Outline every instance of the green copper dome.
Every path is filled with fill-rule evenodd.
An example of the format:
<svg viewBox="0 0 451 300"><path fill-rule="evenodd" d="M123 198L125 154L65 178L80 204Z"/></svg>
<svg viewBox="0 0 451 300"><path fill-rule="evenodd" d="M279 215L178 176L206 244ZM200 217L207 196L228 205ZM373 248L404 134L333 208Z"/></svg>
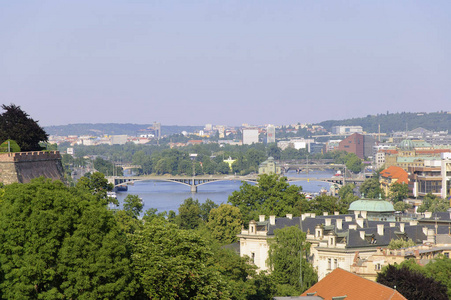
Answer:
<svg viewBox="0 0 451 300"><path fill-rule="evenodd" d="M357 211L378 212L394 212L395 210L393 206L390 202L382 200L374 199L361 199L355 201L350 204L349 211Z"/></svg>
<svg viewBox="0 0 451 300"><path fill-rule="evenodd" d="M414 143L410 140L407 139L402 141L401 142L398 146L401 150L413 150L414 148Z"/></svg>

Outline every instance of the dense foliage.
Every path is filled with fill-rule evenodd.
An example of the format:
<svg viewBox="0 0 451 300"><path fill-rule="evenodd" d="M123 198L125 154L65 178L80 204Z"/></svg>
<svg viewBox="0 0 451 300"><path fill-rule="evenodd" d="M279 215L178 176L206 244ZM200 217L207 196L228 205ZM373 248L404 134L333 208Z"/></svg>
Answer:
<svg viewBox="0 0 451 300"><path fill-rule="evenodd" d="M39 143L48 141L48 135L43 128L39 126L37 121L34 120L18 106L12 104L10 105L2 105L2 109L5 110L0 116L0 143L1 143L9 139L16 141L22 151L38 151L42 149Z"/></svg>
<svg viewBox="0 0 451 300"><path fill-rule="evenodd" d="M365 117L342 120L331 120L318 123L330 131L332 126L347 125L351 125L362 126L364 131L369 132L378 132L378 127L380 124L381 132L406 131L406 124L408 124L409 129L414 129L420 127L427 128L428 130L439 131L451 131L451 115L446 112L426 113L409 113L405 112L399 113L387 113L388 114L369 115Z"/></svg>
<svg viewBox="0 0 451 300"><path fill-rule="evenodd" d="M317 282L318 277L316 272L306 258L309 256L310 244L306 242L306 234L297 227L286 227L284 228L275 230L275 236L270 242L269 256L268 261L272 269L271 276L276 284L277 288L277 295L282 296L297 296Z"/></svg>
<svg viewBox="0 0 451 300"><path fill-rule="evenodd" d="M258 215L274 215L278 217L283 217L287 214L292 214L299 217L301 209L308 212L308 203L304 195L300 195L303 187L289 184L286 177L281 177L278 175L268 175L264 174L259 176L257 186L243 181L239 191L234 191L227 201L232 205L239 208L244 218L245 225L252 219L258 220Z"/></svg>
<svg viewBox="0 0 451 300"><path fill-rule="evenodd" d="M388 265L382 272L378 274L376 281L391 288L395 289L408 299L442 300L448 299L446 286L430 277L426 276L420 272L407 267L407 266L396 267L392 265Z"/></svg>

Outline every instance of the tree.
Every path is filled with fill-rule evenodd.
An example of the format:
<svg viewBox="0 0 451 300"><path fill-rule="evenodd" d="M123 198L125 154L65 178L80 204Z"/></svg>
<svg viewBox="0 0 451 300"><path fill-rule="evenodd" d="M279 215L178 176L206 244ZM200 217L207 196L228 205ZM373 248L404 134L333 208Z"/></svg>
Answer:
<svg viewBox="0 0 451 300"><path fill-rule="evenodd" d="M123 208L127 215L128 215L133 218L137 219L142 211L142 210L144 206L142 199L138 196L136 195L128 194L124 200Z"/></svg>
<svg viewBox="0 0 451 300"><path fill-rule="evenodd" d="M12 299L54 299L58 298L77 299L103 298L108 299L128 299L135 291L125 237L120 231L115 222L112 213L99 203L96 198L85 190L66 187L62 182L45 179L41 177L26 184L12 184L4 187L4 191L0 205L0 256L2 279L0 287L4 298Z"/></svg>
<svg viewBox="0 0 451 300"><path fill-rule="evenodd" d="M351 183L352 184L347 184L341 187L338 192L339 197L342 203L346 204L349 208L350 203L351 203L354 201L359 199L358 196L354 195L354 193L355 185Z"/></svg>
<svg viewBox="0 0 451 300"><path fill-rule="evenodd" d="M283 296L295 296L300 294L318 281L317 273L306 259L309 254L310 244L306 242L306 234L297 227L286 227L274 231L274 238L270 240L270 244L268 261L272 271L271 276L278 287L278 295ZM300 272L301 268L300 264L302 259L302 275Z"/></svg>
<svg viewBox="0 0 451 300"><path fill-rule="evenodd" d="M406 183L402 183L394 182L390 187L390 192L389 194L393 202L396 203L403 200L408 198L408 193L409 191L408 186Z"/></svg>
<svg viewBox="0 0 451 300"><path fill-rule="evenodd" d="M348 212L349 204L343 202L338 198L333 196L327 195L321 195L308 202L310 206L309 212L312 212L318 215L322 215L323 212L327 212L330 214L334 214L335 211L339 211L341 215L342 214L346 214Z"/></svg>
<svg viewBox="0 0 451 300"><path fill-rule="evenodd" d="M177 217L177 222L181 229L194 229L198 227L202 222L200 205L197 199L195 201L192 197L185 199L183 203L179 207L179 214Z"/></svg>
<svg viewBox="0 0 451 300"><path fill-rule="evenodd" d="M360 187L360 192L365 198L374 199L381 197L384 198L385 196L381 188L380 189L380 184L377 178L369 178L364 181Z"/></svg>
<svg viewBox="0 0 451 300"><path fill-rule="evenodd" d="M99 201L103 204L113 203L118 205L118 201L116 199L106 196L108 195L108 191L112 191L113 185L108 183L108 181L103 174L98 172L95 172L88 177L85 175L78 180L76 187L79 189L84 189L88 191L92 194L96 196Z"/></svg>
<svg viewBox="0 0 451 300"><path fill-rule="evenodd" d="M234 191L227 201L234 206L239 208L244 218L244 222L247 223L253 219L257 219L259 214L266 215L274 215L279 217L283 217L287 214L300 215L300 208L302 207L303 211L307 211L309 205L304 196L300 194L303 187L289 184L286 177L281 177L278 175L271 175L263 174L258 177L257 186L244 182L242 184L239 191Z"/></svg>
<svg viewBox="0 0 451 300"><path fill-rule="evenodd" d="M417 245L415 243L412 239L405 240L403 239L391 239L389 243L388 248L394 250L392 249L397 249L409 247Z"/></svg>
<svg viewBox="0 0 451 300"><path fill-rule="evenodd" d="M228 204L221 204L218 208L212 209L210 213L208 218L207 227L211 232L213 237L222 244L228 244L237 241L237 235L240 233L243 222L242 217L240 210L236 207L232 206Z"/></svg>
<svg viewBox="0 0 451 300"><path fill-rule="evenodd" d="M355 173L357 173L361 171L362 169L362 161L358 156L353 153L348 153L350 154L346 155L346 162L345 164L347 169Z"/></svg>
<svg viewBox="0 0 451 300"><path fill-rule="evenodd" d="M451 300L451 259L444 256L435 259L424 267L425 274L433 278L438 281L447 286L448 296Z"/></svg>
<svg viewBox="0 0 451 300"><path fill-rule="evenodd" d="M425 276L418 271L412 270L405 266L398 268L392 265L388 265L382 272L378 273L376 281L391 288L395 289L408 299L440 300L448 299L446 286L431 278Z"/></svg>
<svg viewBox="0 0 451 300"><path fill-rule="evenodd" d="M41 142L47 142L48 138L48 134L38 124L38 122L29 117L29 115L18 106L12 104L8 105L2 105L2 109L5 110L0 116L0 143L9 139L15 140L21 149L21 151L39 151L43 148L38 144Z"/></svg>
<svg viewBox="0 0 451 300"><path fill-rule="evenodd" d="M93 165L95 169L99 172L104 174L108 174L109 176L118 175L116 176L121 176L123 175L123 171L121 167L115 166L114 164L109 161L102 159L101 157L97 157L93 162Z"/></svg>
<svg viewBox="0 0 451 300"><path fill-rule="evenodd" d="M409 204L402 201L400 201L396 203L395 202L394 207L395 211L399 211L403 212L408 209L412 207L413 206Z"/></svg>
<svg viewBox="0 0 451 300"><path fill-rule="evenodd" d="M201 215L202 220L206 222L207 220L208 222L209 215L212 209L218 208L218 204L214 203L212 200L208 199L205 202L200 205Z"/></svg>
<svg viewBox="0 0 451 300"><path fill-rule="evenodd" d="M449 202L446 200L438 197L430 193L428 193L424 198L422 203L423 204L419 206L418 211L419 212L423 212L427 211L434 212L444 212L448 210L449 206Z"/></svg>
<svg viewBox="0 0 451 300"><path fill-rule="evenodd" d="M228 288L221 278L219 273L213 269L210 258L212 254L209 247L203 239L193 231L179 229L176 225L160 219L156 219L145 223L143 229L136 232L131 236L132 256L135 275L147 299L228 299Z"/></svg>
<svg viewBox="0 0 451 300"><path fill-rule="evenodd" d="M16 141L8 139L2 143L1 142L0 148L0 152L20 152L21 150L19 146Z"/></svg>

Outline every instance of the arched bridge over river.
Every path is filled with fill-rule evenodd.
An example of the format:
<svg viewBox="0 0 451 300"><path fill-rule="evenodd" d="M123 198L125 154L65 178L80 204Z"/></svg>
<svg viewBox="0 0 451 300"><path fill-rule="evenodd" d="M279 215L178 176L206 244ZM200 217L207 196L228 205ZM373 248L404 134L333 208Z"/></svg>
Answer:
<svg viewBox="0 0 451 300"><path fill-rule="evenodd" d="M142 181L161 181L172 182L182 184L190 187L192 193L197 192L197 187L206 184L219 181L236 181L257 182L258 176L256 175L239 176L227 175L208 175L186 176L177 176L155 175L143 175L141 176L111 176L107 177L109 183L111 183L116 187L126 186L135 182ZM345 183L351 183L358 184L364 181L364 179L357 179L345 178L345 181L342 176L335 176L330 178L287 177L288 182L303 181L320 181L324 182L335 183L342 186Z"/></svg>

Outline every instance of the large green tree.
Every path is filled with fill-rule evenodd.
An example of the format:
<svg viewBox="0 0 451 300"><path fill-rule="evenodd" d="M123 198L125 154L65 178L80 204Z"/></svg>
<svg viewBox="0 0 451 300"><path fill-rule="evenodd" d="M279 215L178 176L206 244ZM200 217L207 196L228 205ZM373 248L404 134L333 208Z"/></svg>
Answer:
<svg viewBox="0 0 451 300"><path fill-rule="evenodd" d="M31 117L18 106L12 104L8 105L2 105L3 112L0 116L0 143L10 139L15 140L20 147L21 151L38 151L43 148L38 144L41 142L47 142L48 138L48 135L41 126L38 125L38 121L33 120Z"/></svg>
<svg viewBox="0 0 451 300"><path fill-rule="evenodd" d="M382 272L378 273L376 281L391 288L395 288L399 292L408 299L440 300L448 299L446 286L430 277L427 277L420 272L409 268L406 265L398 268L392 265L388 265Z"/></svg>
<svg viewBox="0 0 451 300"><path fill-rule="evenodd" d="M409 193L408 185L405 183L399 183L395 182L390 186L390 190L389 195L393 202L396 203L403 200L408 198L408 191Z"/></svg>
<svg viewBox="0 0 451 300"><path fill-rule="evenodd" d="M174 224L158 218L154 218L150 222L146 222L142 230L138 230L131 236L133 267L135 271L135 275L147 299L229 299L228 285L221 280L220 274L215 269L210 260L212 253L209 247L203 239L193 231L180 229Z"/></svg>
<svg viewBox="0 0 451 300"><path fill-rule="evenodd" d="M3 297L9 299L94 299L98 298L109 299L127 299L134 294L135 289L125 236L120 231L111 212L92 195L84 190L69 188L59 181L53 182L42 177L25 184L12 184L4 187L0 203L0 258L2 277L0 288L3 292Z"/></svg>
<svg viewBox="0 0 451 300"><path fill-rule="evenodd" d="M213 237L222 244L228 244L237 241L237 236L240 232L243 223L242 218L241 212L238 208L228 204L221 204L219 207L211 210L209 216L207 224L207 228L210 230Z"/></svg>
<svg viewBox="0 0 451 300"><path fill-rule="evenodd" d="M360 193L366 198L372 199L376 199L380 197L385 198L385 195L383 191L380 187L380 184L377 178L370 178L368 179L367 179L361 184L360 189Z"/></svg>
<svg viewBox="0 0 451 300"><path fill-rule="evenodd" d="M306 240L306 234L297 227L287 227L280 229L276 229L274 238L270 242L268 262L272 270L271 276L277 285L278 292L277 295L284 296L295 296L300 294L311 286L316 283L318 279L317 274L313 267L306 259L309 254L310 245Z"/></svg>
<svg viewBox="0 0 451 300"><path fill-rule="evenodd" d="M257 186L244 182L242 184L239 191L234 191L227 201L234 206L239 208L246 224L252 219L257 220L259 214L268 216L273 215L283 217L287 214L300 215L300 208L304 211L308 211L308 203L303 195L300 194L303 187L289 184L286 177L281 177L278 175L271 175L263 174L258 177Z"/></svg>

